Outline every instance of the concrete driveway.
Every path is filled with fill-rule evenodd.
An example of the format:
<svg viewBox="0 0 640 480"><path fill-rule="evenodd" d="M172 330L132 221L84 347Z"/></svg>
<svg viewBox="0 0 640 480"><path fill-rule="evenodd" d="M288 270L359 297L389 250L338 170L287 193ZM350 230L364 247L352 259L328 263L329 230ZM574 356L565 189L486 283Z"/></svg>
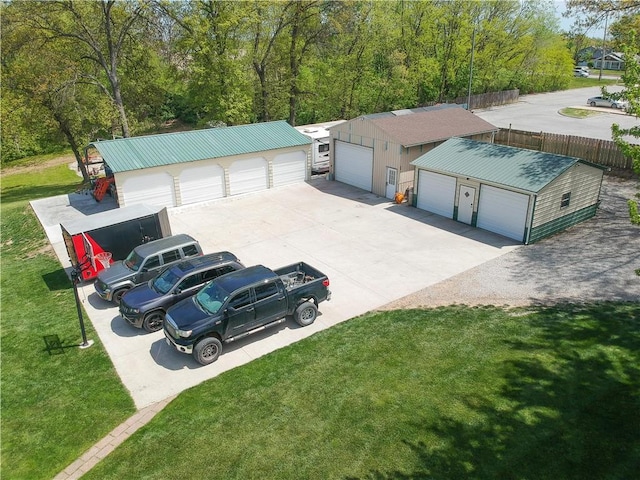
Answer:
<svg viewBox="0 0 640 480"><path fill-rule="evenodd" d="M218 362L202 367L189 356L177 352L167 345L161 331L151 334L131 327L119 316L117 308L99 298L90 284L82 285L80 295L85 309L124 384L129 390L139 409L171 396L223 372L324 329L459 274L520 247L509 239L402 204L398 205L350 186L321 179L244 196L227 198L205 204L174 208L169 211L172 233L189 233L199 240L205 252L228 250L236 254L247 266L260 263L273 268L303 260L318 268L330 277L333 300L320 304L320 316L312 326L301 328L290 320L278 327L226 346ZM59 221L83 217L82 204L92 208L95 201L76 194L31 202L63 266L69 268L69 260L61 238Z"/></svg>

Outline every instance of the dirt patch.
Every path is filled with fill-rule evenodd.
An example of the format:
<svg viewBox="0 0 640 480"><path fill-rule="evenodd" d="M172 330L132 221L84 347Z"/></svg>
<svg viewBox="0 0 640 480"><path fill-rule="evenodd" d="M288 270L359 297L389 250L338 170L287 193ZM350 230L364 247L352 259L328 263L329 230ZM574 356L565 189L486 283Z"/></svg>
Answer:
<svg viewBox="0 0 640 480"><path fill-rule="evenodd" d="M40 161L35 161L32 163L13 166L8 165L8 166L3 165L0 171L0 176L33 172L64 164L68 164L76 161L74 154L68 154Z"/></svg>

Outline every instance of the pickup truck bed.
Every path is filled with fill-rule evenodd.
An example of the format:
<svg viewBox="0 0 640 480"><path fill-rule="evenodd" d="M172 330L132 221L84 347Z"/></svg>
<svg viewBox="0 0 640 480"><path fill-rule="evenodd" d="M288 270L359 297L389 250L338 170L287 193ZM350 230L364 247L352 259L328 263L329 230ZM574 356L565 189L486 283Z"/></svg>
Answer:
<svg viewBox="0 0 640 480"><path fill-rule="evenodd" d="M326 278L326 276L314 268L304 262L300 262L274 270L275 274L279 275L287 291L294 289L313 281L317 279Z"/></svg>

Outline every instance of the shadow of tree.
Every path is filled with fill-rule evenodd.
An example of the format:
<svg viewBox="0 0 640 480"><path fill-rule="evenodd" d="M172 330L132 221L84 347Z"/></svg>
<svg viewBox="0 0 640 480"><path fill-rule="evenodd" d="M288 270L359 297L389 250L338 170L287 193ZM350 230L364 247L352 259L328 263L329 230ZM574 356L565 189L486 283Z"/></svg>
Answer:
<svg viewBox="0 0 640 480"><path fill-rule="evenodd" d="M563 305L540 310L541 314L532 324L540 334L508 343L519 353L518 360L505 362L501 369L503 384L496 397L475 393L460 400L482 420L466 424L451 416L442 418L435 424L417 424L432 441L404 442L415 454L419 467L411 472L390 472L374 471L363 477L370 479L587 479L637 479L640 463L640 305L632 305L622 311L606 305L581 307Z"/></svg>

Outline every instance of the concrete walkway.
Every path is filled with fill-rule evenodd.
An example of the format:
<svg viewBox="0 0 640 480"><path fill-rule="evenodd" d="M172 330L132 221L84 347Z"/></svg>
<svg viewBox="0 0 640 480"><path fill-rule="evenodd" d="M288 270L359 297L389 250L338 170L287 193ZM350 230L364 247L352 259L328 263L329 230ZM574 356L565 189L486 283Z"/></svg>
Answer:
<svg viewBox="0 0 640 480"><path fill-rule="evenodd" d="M131 417L113 430L106 436L87 451L79 458L57 475L53 480L72 480L81 478L87 472L91 469L101 460L111 453L117 447L140 428L151 420L160 411L176 397L175 395L139 410Z"/></svg>

